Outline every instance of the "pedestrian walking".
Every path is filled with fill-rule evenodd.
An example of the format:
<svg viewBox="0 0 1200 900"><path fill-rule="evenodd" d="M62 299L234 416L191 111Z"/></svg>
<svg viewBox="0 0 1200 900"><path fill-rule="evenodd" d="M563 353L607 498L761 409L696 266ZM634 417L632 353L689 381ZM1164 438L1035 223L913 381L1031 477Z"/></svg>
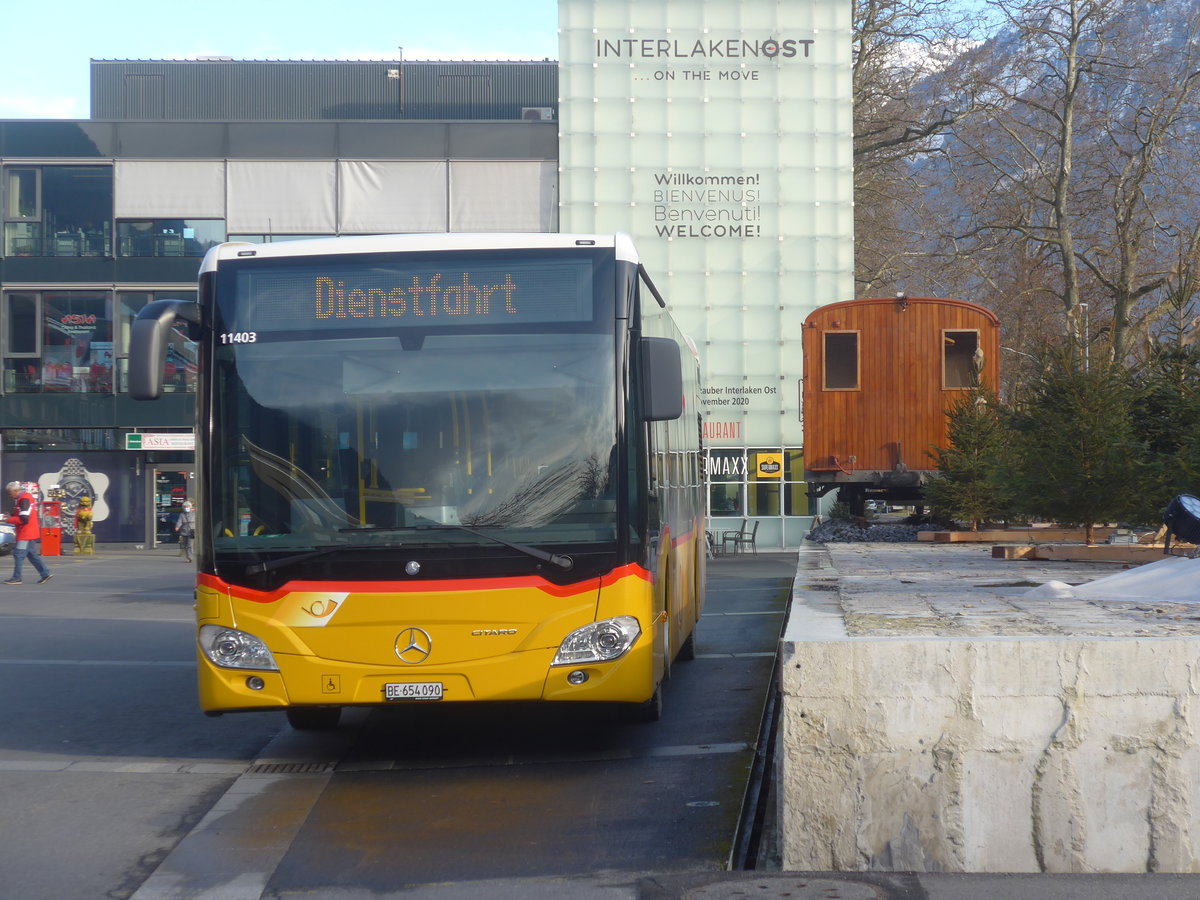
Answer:
<svg viewBox="0 0 1200 900"><path fill-rule="evenodd" d="M14 561L14 570L10 579L6 580L5 584L13 585L23 583L22 570L24 561L27 557L40 576L39 584L49 581L53 576L43 561L40 551L41 529L37 501L32 493L25 488L20 481L12 481L7 484L6 490L14 502L14 506L6 521L16 526L16 543L13 555Z"/></svg>
<svg viewBox="0 0 1200 900"><path fill-rule="evenodd" d="M177 518L174 530L179 534L180 554L185 556L188 562L192 562L191 549L191 544L195 531L195 514L191 500L185 500L181 512Z"/></svg>

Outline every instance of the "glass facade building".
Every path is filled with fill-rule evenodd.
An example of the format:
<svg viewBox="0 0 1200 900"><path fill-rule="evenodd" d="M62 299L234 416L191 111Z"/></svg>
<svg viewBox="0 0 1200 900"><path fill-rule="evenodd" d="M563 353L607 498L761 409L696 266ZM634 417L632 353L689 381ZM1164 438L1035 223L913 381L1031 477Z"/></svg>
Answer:
<svg viewBox="0 0 1200 900"><path fill-rule="evenodd" d="M702 418L709 463L711 529L719 534L759 523L757 546L797 546L811 526L802 466L802 323L816 307L854 297L851 6L841 0L743 0L735 4L686 0L560 0L560 104L561 226L564 231L622 231L631 234L682 328L695 339L703 363Z"/></svg>

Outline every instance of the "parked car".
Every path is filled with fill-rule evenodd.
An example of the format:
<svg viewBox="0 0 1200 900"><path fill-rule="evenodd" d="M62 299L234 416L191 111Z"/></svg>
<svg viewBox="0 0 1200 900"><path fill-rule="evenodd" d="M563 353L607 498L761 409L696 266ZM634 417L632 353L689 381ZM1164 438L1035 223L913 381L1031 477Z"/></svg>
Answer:
<svg viewBox="0 0 1200 900"><path fill-rule="evenodd" d="M0 523L0 556L5 556L10 554L14 551L16 542L15 528L12 524L6 523Z"/></svg>

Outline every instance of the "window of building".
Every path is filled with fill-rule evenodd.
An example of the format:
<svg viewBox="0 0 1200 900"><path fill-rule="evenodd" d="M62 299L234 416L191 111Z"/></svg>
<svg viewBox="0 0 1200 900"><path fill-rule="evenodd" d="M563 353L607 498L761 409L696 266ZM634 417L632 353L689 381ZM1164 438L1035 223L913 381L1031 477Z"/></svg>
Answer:
<svg viewBox="0 0 1200 900"><path fill-rule="evenodd" d="M4 170L4 207L5 211L4 234L4 253L11 256L27 256L40 255L41 241L41 228L39 218L39 211L41 207L40 190L40 180L37 169L11 167Z"/></svg>
<svg viewBox="0 0 1200 900"><path fill-rule="evenodd" d="M128 357L129 341L133 321L144 306L153 300L162 299L195 299L196 293L193 289L184 291L120 292L117 298L117 343L116 348L117 392L128 392ZM186 321L177 320L168 337L163 388L165 392L196 392L197 342L191 339Z"/></svg>
<svg viewBox="0 0 1200 900"><path fill-rule="evenodd" d="M979 375L983 368L983 354L979 347L979 331L942 331L942 385L948 390L978 387Z"/></svg>
<svg viewBox="0 0 1200 900"><path fill-rule="evenodd" d="M4 386L6 392L22 393L35 392L112 392L113 346L108 292L90 291L46 291L42 292L13 292L5 295L5 310L8 316L5 332L4 365Z"/></svg>
<svg viewBox="0 0 1200 900"><path fill-rule="evenodd" d="M804 472L803 451L798 448L710 449L707 454L707 473L709 484L709 514L713 517L749 517L806 516L810 514Z"/></svg>
<svg viewBox="0 0 1200 900"><path fill-rule="evenodd" d="M809 499L807 495L807 485L804 479L804 455L802 449L792 448L783 450L784 462L784 516L805 516L810 515Z"/></svg>
<svg viewBox="0 0 1200 900"><path fill-rule="evenodd" d="M60 256L65 257L110 256L112 252L113 182L111 166L14 166L4 168L4 254L12 256Z"/></svg>
<svg viewBox="0 0 1200 900"><path fill-rule="evenodd" d="M707 473L709 484L710 515L717 517L745 516L745 493L746 455L743 449L711 449L707 455Z"/></svg>
<svg viewBox="0 0 1200 900"><path fill-rule="evenodd" d="M105 292L64 291L43 293L42 300L43 337L41 358L42 368L42 391L92 392L111 393L113 386L113 357L112 326L109 310L109 294Z"/></svg>
<svg viewBox="0 0 1200 900"><path fill-rule="evenodd" d="M5 428L3 432L3 450L7 452L116 450L117 433L115 429L92 428L76 429L31 429Z"/></svg>
<svg viewBox="0 0 1200 900"><path fill-rule="evenodd" d="M137 219L117 221L117 241L118 255L122 257L202 257L209 249L225 240L225 224L223 220L187 219Z"/></svg>
<svg viewBox="0 0 1200 900"><path fill-rule="evenodd" d="M823 368L824 374L823 389L828 390L859 390L859 332L826 332L823 336Z"/></svg>
<svg viewBox="0 0 1200 900"><path fill-rule="evenodd" d="M40 295L35 293L13 292L4 296L5 310L4 349L5 363L4 386L6 392L21 392L36 391L40 382Z"/></svg>

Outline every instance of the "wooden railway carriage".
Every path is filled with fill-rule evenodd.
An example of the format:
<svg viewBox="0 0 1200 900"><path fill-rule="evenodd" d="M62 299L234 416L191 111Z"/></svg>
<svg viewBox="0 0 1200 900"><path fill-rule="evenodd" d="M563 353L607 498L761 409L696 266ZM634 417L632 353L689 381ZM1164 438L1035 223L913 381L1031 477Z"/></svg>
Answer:
<svg viewBox="0 0 1200 900"><path fill-rule="evenodd" d="M948 429L946 413L957 397L977 384L997 387L999 368L999 320L989 309L960 300L900 296L854 300L825 305L808 316L803 329L803 395L805 475L810 497L818 498L836 489L855 515L862 515L868 498L914 505L921 503L921 486L936 469L928 453L933 446L946 446Z"/></svg>

